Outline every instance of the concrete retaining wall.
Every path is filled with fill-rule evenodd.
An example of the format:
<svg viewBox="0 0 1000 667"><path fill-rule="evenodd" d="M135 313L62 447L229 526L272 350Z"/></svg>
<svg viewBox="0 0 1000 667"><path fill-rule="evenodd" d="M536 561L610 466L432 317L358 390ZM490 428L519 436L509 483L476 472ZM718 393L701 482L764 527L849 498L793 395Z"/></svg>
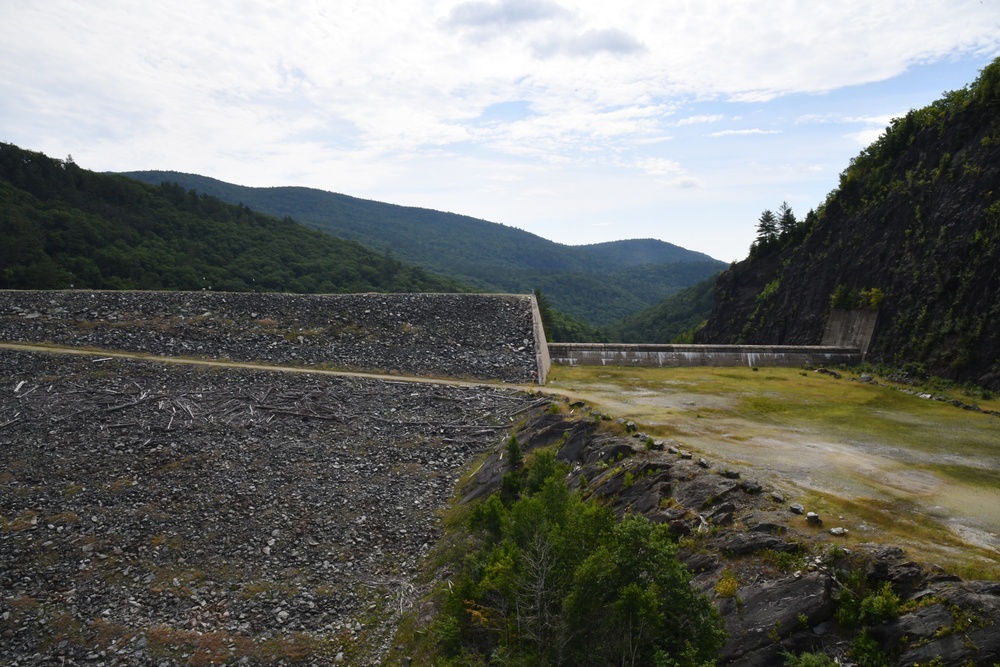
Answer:
<svg viewBox="0 0 1000 667"><path fill-rule="evenodd" d="M644 367L717 366L760 366L853 365L861 362L861 351L855 348L822 346L705 345L647 345L625 344L577 344L549 343L548 348L552 363L562 365L638 366Z"/></svg>
<svg viewBox="0 0 1000 667"><path fill-rule="evenodd" d="M828 317L821 344L825 346L842 346L858 348L864 357L867 353L877 319L878 311L863 309L832 309Z"/></svg>
<svg viewBox="0 0 1000 667"><path fill-rule="evenodd" d="M536 298L533 293L530 297L532 320L533 337L535 348L537 372L537 383L544 386L551 364L551 360L545 334L542 320Z"/></svg>

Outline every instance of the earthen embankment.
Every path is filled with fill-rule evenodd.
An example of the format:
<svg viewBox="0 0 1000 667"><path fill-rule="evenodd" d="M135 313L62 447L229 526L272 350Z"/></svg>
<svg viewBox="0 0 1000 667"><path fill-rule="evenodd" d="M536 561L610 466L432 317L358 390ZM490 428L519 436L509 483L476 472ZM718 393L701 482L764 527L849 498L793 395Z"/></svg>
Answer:
<svg viewBox="0 0 1000 667"><path fill-rule="evenodd" d="M164 355L252 361L418 376L446 377L526 383L539 378L531 295L443 294L353 294L317 295L194 292L31 291L0 291L0 338L8 342L49 343Z"/></svg>

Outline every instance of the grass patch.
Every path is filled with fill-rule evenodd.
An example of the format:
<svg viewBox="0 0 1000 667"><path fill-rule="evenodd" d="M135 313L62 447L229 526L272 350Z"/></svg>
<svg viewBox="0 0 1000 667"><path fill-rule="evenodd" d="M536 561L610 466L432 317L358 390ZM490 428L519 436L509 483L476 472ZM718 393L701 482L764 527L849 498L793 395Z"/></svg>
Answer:
<svg viewBox="0 0 1000 667"><path fill-rule="evenodd" d="M800 368L649 368L561 367L553 367L546 390L589 402L594 409L635 421L649 435L679 439L688 450L700 451L730 465L738 459L774 483L782 479L807 490L809 509L819 512L828 525L844 525L851 533L836 542L844 545L873 540L910 546L924 561L975 574L975 578L1000 578L984 570L984 563L1000 564L997 551L971 545L964 540L990 541L975 532L1000 533L1000 506L995 501L1000 484L1000 420L995 416L961 409L944 401L918 397L911 388L855 382L851 371L842 371L841 378ZM996 409L999 402L993 395L975 399L985 409ZM815 539L823 539L826 531L818 531Z"/></svg>
<svg viewBox="0 0 1000 667"><path fill-rule="evenodd" d="M1000 470L979 466L971 466L955 464L930 464L919 466L923 469L946 476L956 482L981 486L991 490L1000 489Z"/></svg>

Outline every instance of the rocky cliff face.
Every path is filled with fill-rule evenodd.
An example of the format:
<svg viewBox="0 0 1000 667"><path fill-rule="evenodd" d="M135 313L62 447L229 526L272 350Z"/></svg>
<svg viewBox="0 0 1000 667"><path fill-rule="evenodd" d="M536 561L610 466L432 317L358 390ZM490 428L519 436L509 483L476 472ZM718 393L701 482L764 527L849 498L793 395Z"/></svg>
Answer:
<svg viewBox="0 0 1000 667"><path fill-rule="evenodd" d="M902 366L914 362L933 374L1000 389L1000 266L997 262L1000 226L1000 60L986 68L977 83L893 122L887 133L855 159L841 177L841 185L796 236L762 245L747 259L722 274L716 286L716 306L706 326L697 334L696 343L819 344L832 301L880 309L868 360Z"/></svg>

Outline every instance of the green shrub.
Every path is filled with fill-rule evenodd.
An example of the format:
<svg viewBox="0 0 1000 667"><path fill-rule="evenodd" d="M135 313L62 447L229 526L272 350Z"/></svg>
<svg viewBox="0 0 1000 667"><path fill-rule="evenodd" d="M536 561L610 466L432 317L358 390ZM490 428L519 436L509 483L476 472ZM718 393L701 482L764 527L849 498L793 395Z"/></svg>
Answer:
<svg viewBox="0 0 1000 667"><path fill-rule="evenodd" d="M865 625L874 625L899 617L900 600L893 590L889 582L883 582L876 592L862 599L860 607L860 622Z"/></svg>
<svg viewBox="0 0 1000 667"><path fill-rule="evenodd" d="M882 650L880 645L866 630L852 641L848 655L857 662L858 667L891 667L888 659Z"/></svg>
<svg viewBox="0 0 1000 667"><path fill-rule="evenodd" d="M888 582L882 582L874 592L860 570L854 570L848 576L847 590L842 591L836 615L837 622L844 627L864 627L874 625L897 618L900 611L900 600Z"/></svg>
<svg viewBox="0 0 1000 667"><path fill-rule="evenodd" d="M507 443L506 449L507 455L507 465L510 470L516 470L521 467L523 460L523 452L516 435L511 435Z"/></svg>
<svg viewBox="0 0 1000 667"><path fill-rule="evenodd" d="M823 653L806 653L796 656L787 652L785 655L785 667L838 667L839 663L829 656Z"/></svg>

